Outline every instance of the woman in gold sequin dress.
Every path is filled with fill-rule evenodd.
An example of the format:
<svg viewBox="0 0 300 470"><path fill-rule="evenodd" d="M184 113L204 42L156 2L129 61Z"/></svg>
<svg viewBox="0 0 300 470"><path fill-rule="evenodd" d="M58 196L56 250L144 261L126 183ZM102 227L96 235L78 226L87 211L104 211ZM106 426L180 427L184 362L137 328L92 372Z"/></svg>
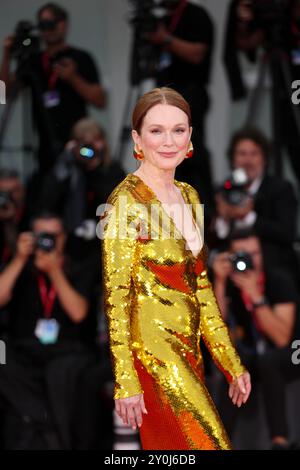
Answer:
<svg viewBox="0 0 300 470"><path fill-rule="evenodd" d="M143 449L159 450L168 449L231 449L231 444L204 382L200 340L204 340L214 360L229 382L229 395L236 406L246 402L250 393L250 376L243 366L231 342L206 273L202 231L201 205L196 190L188 184L174 179L176 167L185 159L192 156L191 139L192 130L189 105L180 94L169 88L153 89L140 98L133 113L133 138L135 142L134 156L142 163L135 173L129 173L110 195L100 218L104 288L104 306L109 324L110 347L114 370L116 411L126 424L139 429Z"/></svg>

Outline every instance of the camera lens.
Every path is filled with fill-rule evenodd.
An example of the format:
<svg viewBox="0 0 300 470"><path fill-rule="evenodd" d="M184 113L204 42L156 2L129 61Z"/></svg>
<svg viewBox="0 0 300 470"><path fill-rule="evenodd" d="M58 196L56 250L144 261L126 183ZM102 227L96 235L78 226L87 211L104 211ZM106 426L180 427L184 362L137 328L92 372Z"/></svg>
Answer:
<svg viewBox="0 0 300 470"><path fill-rule="evenodd" d="M247 265L245 261L244 260L240 260L238 262L237 260L235 267L237 268L235 269L242 272L245 271L247 269Z"/></svg>
<svg viewBox="0 0 300 470"><path fill-rule="evenodd" d="M243 168L236 168L232 173L230 177L226 180L221 188L221 193L226 202L232 205L237 206L243 206L248 200L249 196L246 187L247 187L248 179L246 172Z"/></svg>
<svg viewBox="0 0 300 470"><path fill-rule="evenodd" d="M94 157L95 156L95 152L94 148L90 145L82 145L80 148L79 152L82 157L87 158L89 159Z"/></svg>
<svg viewBox="0 0 300 470"><path fill-rule="evenodd" d="M252 258L250 254L244 251L240 251L231 256L231 260L234 271L241 272L245 272L245 271L253 269L254 267Z"/></svg>
<svg viewBox="0 0 300 470"><path fill-rule="evenodd" d="M52 251L55 247L55 235L50 233L42 232L37 235L36 244L36 248L37 248L43 251L48 252Z"/></svg>
<svg viewBox="0 0 300 470"><path fill-rule="evenodd" d="M0 191L0 208L3 208L8 206L9 202L12 202L11 196L9 192L5 191Z"/></svg>

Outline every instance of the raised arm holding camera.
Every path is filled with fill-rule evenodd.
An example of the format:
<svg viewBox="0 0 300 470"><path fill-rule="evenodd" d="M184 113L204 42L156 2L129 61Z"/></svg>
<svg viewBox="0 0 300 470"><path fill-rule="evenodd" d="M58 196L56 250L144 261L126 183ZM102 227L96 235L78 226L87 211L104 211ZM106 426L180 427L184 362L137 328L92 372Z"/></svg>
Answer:
<svg viewBox="0 0 300 470"><path fill-rule="evenodd" d="M76 323L82 321L87 314L88 306L86 299L79 294L70 283L65 275L63 266L64 260L63 248L65 241L65 237L60 224L53 216L53 220L37 220L35 224L34 232L25 232L20 234L17 245L17 250L15 256L11 262L1 274L0 305L5 304L11 300L13 295L13 290L17 280L28 262L31 255L33 255L33 265L40 273L39 279L43 279L46 276L56 292L58 299L70 320ZM45 281L42 281L44 286Z"/></svg>
<svg viewBox="0 0 300 470"><path fill-rule="evenodd" d="M2 168L0 171L0 273L14 254L16 249L17 239L20 232L27 229L29 218L29 208L26 199L26 190L18 172L14 169L6 168Z"/></svg>
<svg viewBox="0 0 300 470"><path fill-rule="evenodd" d="M65 251L66 233L61 219L54 214L44 212L34 216L31 222L31 232L22 232L18 238L16 254L0 275L0 306L7 306L9 319L6 337L7 351L9 360L0 375L0 410L4 412L6 418L1 423L4 439L0 445L6 449L23 448L27 449L60 448L71 449L77 428L73 422L75 415L79 428L82 424L76 410L76 403L80 398L77 386L82 372L94 359L93 351L90 344L84 340L83 328L90 312L90 306L93 295L93 286L94 274L84 260L75 262Z"/></svg>
<svg viewBox="0 0 300 470"><path fill-rule="evenodd" d="M99 266L97 255L99 248L96 233L97 219L96 215L97 207L105 201L112 189L125 175L123 168L117 160L112 159L108 143L104 131L94 118L83 118L73 126L70 139L52 170L48 173L38 199L38 210L43 208L60 214L69 233L68 246L73 256L79 259L86 258L92 258L98 271ZM96 277L98 285L100 272Z"/></svg>
<svg viewBox="0 0 300 470"><path fill-rule="evenodd" d="M209 152L206 146L206 118L210 105L210 99L208 91L214 44L214 24L206 8L186 0L175 0L160 3L169 6L167 20L163 22L157 21L158 25L156 30L144 34L148 41L160 50L160 59L156 76L157 86L169 86L181 93L191 106L193 121L193 137L194 157L186 160L176 171L177 179L188 182L196 188L206 208L205 217L209 216L214 205L211 169Z"/></svg>
<svg viewBox="0 0 300 470"><path fill-rule="evenodd" d="M272 128L272 139L275 145L273 158L277 175L281 175L284 168L283 159L287 152L296 177L300 182L300 166L299 161L300 143L300 120L298 95L300 74L300 0L233 0L230 5L224 44L224 60L228 75L229 86L233 100L238 100L246 97L249 91L244 77L240 54L244 55L252 62L257 64L257 86L251 90L252 96L249 100L247 122L255 122L258 109L259 93L264 86L266 75L268 79L270 95ZM295 89L295 97L292 96Z"/></svg>
<svg viewBox="0 0 300 470"><path fill-rule="evenodd" d="M254 228L261 241L266 264L286 270L296 279L299 275L297 261L293 248L293 243L296 237L296 224L297 202L292 185L288 181L275 176L271 176L268 172L268 161L270 157L271 148L268 140L260 130L250 127L245 127L236 132L232 137L228 150L228 154L234 177L226 180L218 190L216 196L216 217L212 224L212 230L217 238L217 245L221 243L236 229L249 228Z"/></svg>
<svg viewBox="0 0 300 470"><path fill-rule="evenodd" d="M232 338L240 354L251 373L261 385L262 389L267 420L273 449L282 449L295 448L295 444L288 442L288 426L285 397L286 384L290 381L298 379L300 375L298 369L292 362L292 341L299 335L299 297L295 285L283 270L270 268L264 264L260 242L255 233L249 229L235 232L230 241L229 251L217 254L212 259L212 266L215 293L222 312L223 316L230 328ZM237 415L226 396L221 391L221 415L232 433L234 429Z"/></svg>
<svg viewBox="0 0 300 470"><path fill-rule="evenodd" d="M273 276L268 272L267 279L263 262L261 248L258 238L254 233L249 230L244 230L236 233L232 238L230 243L231 251L218 254L213 260L214 284L218 300L224 307L222 311L224 317L228 318L228 308L223 296L226 294L225 286L228 280L238 289L242 296L243 301L247 307L257 309L256 314L260 329L265 335L269 337L276 346L283 347L289 342L294 321L294 306L283 307L281 305L273 311L273 309L267 296L274 289ZM238 310L235 314L240 315ZM275 296L274 292L271 296Z"/></svg>
<svg viewBox="0 0 300 470"><path fill-rule="evenodd" d="M19 24L15 35L11 35L5 39L3 57L0 72L0 78L7 84L8 90L11 90L16 79L23 85L29 85L32 91L34 119L39 136L40 146L38 154L39 168L40 172L44 174L54 163L58 155L69 138L71 129L74 123L81 118L87 115L87 103L100 108L105 107L105 93L100 81L99 74L93 59L87 52L69 45L66 40L68 29L68 12L55 3L47 3L38 10L37 17L39 36L34 35L32 30L37 29L26 22ZM15 76L10 74L10 65L13 58L17 59L18 65ZM43 41L45 48L40 51L39 39ZM29 39L32 48L23 46Z"/></svg>

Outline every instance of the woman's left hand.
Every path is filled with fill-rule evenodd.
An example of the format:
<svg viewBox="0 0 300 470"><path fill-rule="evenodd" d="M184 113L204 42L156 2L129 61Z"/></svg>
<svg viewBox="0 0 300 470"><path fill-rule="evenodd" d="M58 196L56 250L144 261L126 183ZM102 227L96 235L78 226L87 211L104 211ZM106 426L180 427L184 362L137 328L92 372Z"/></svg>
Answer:
<svg viewBox="0 0 300 470"><path fill-rule="evenodd" d="M230 384L229 389L229 396L232 400L233 404L238 406L239 407L248 400L251 390L251 380L249 372L245 372L237 378Z"/></svg>

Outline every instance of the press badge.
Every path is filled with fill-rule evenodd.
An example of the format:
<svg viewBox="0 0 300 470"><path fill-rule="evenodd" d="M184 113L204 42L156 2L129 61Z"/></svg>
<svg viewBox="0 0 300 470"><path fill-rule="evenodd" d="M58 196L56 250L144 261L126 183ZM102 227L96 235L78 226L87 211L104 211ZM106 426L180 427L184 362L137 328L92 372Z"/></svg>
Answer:
<svg viewBox="0 0 300 470"><path fill-rule="evenodd" d="M42 344L52 344L56 343L58 337L59 331L59 326L58 322L54 319L39 319L37 322L35 330L35 335L39 340Z"/></svg>
<svg viewBox="0 0 300 470"><path fill-rule="evenodd" d="M157 67L158 70L161 71L169 67L172 63L172 57L170 53L165 51L161 53Z"/></svg>
<svg viewBox="0 0 300 470"><path fill-rule="evenodd" d="M52 90L45 92L43 95L44 102L44 106L47 108L51 108L59 105L60 103L60 96L58 91L56 90Z"/></svg>
<svg viewBox="0 0 300 470"><path fill-rule="evenodd" d="M292 57L291 55L292 60L292 64L295 65L299 65L300 63L300 50L299 48L297 49L293 49L292 52Z"/></svg>

